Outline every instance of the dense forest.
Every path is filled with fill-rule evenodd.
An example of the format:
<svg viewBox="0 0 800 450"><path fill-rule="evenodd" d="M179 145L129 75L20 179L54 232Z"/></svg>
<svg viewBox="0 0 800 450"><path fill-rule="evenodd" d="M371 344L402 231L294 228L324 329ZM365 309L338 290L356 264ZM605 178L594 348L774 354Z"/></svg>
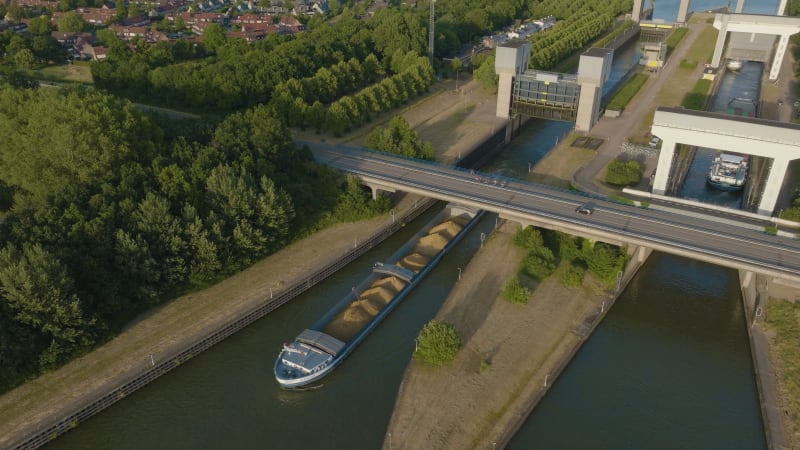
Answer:
<svg viewBox="0 0 800 450"><path fill-rule="evenodd" d="M51 369L107 340L136 314L176 294L207 285L321 227L340 220L355 220L388 209L386 200L373 202L357 182L315 163L309 151L293 144L288 127L309 127L338 134L368 122L372 115L393 109L426 91L433 84L435 69L426 56L428 3L420 1L417 7L393 6L364 21L345 7L333 21L309 20L306 32L292 36L274 35L253 44L226 37L220 27L208 26L199 45L185 40L147 44L138 40L129 45L103 29L96 34L109 49L106 61L91 63L96 88L40 89L20 75L33 59L44 57L46 25L35 24L39 47L11 32L0 33L0 53L5 70L0 73L0 250L0 392L41 371ZM436 55L447 55L516 20L554 15L561 21L582 25L577 35L565 25L533 39L534 51L557 47L548 58L560 57L581 42L603 33L617 13L630 8L630 0L561 2L554 0L437 0ZM397 118L369 138L374 146L425 159L433 156L432 148L419 140L406 123ZM127 98L206 112L206 119L177 121L140 112ZM487 58L477 73L493 78L493 58ZM567 47L544 35L569 36Z"/></svg>
<svg viewBox="0 0 800 450"><path fill-rule="evenodd" d="M201 286L233 272L332 220L338 211L353 221L387 206L384 202L372 202L358 183L347 182L340 174L316 164L308 151L295 146L285 125L264 105L230 115L216 125L168 122L144 115L130 103L93 90L14 89L0 86L0 171L4 204L12 206L3 216L0 241L0 384L8 387L30 373L57 366L71 356L102 341L138 312L181 290Z"/></svg>

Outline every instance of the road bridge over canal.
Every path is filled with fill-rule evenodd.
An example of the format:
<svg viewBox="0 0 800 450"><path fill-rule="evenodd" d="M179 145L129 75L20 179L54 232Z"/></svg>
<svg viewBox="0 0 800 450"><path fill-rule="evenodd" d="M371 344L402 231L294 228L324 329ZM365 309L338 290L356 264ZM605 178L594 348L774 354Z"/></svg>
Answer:
<svg viewBox="0 0 800 450"><path fill-rule="evenodd" d="M495 212L502 217L527 225L539 226L618 245L634 245L644 250L651 249L687 257L795 283L800 282L800 240L769 235L760 230L741 226L736 218L694 213L690 215L640 208L589 197L579 193L512 179L503 179L450 166L397 157L354 147L307 143L319 162L358 176L374 190L403 191ZM576 214L576 208L588 202L593 203L594 213L590 215Z"/></svg>

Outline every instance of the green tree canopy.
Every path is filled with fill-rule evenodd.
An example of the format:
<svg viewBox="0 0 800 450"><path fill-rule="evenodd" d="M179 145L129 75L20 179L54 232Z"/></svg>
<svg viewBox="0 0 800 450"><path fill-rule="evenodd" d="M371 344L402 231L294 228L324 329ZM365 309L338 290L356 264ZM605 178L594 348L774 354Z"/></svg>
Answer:
<svg viewBox="0 0 800 450"><path fill-rule="evenodd" d="M57 25L58 31L65 32L80 32L85 31L89 29L89 24L74 12L68 12L57 20Z"/></svg>
<svg viewBox="0 0 800 450"><path fill-rule="evenodd" d="M382 151L414 158L434 160L434 151L431 143L421 141L415 132L411 130L407 121L401 116L395 116L390 122L387 128L374 130L367 139L367 146Z"/></svg>
<svg viewBox="0 0 800 450"><path fill-rule="evenodd" d="M423 327L417 339L417 348L413 355L414 359L433 366L441 366L453 360L462 346L462 342L455 328L451 325L443 321L432 320Z"/></svg>

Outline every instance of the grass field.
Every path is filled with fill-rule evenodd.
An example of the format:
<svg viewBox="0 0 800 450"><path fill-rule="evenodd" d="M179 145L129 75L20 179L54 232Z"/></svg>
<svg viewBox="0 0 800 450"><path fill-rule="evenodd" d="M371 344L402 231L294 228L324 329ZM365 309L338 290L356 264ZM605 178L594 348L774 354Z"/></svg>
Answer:
<svg viewBox="0 0 800 450"><path fill-rule="evenodd" d="M792 429L787 430L792 448L800 448L800 303L770 298L767 304L766 325L774 334L772 349L772 356L778 360L778 374L783 398Z"/></svg>
<svg viewBox="0 0 800 450"><path fill-rule="evenodd" d="M58 82L78 83L87 84L94 84L89 65L87 64L75 63L77 64L68 64L52 66L47 66L41 69L31 70L27 70L27 75L38 80Z"/></svg>

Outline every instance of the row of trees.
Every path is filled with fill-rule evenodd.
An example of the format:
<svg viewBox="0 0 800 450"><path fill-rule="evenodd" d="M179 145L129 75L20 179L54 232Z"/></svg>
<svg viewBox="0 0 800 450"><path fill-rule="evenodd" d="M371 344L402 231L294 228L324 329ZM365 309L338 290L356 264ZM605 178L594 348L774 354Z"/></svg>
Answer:
<svg viewBox="0 0 800 450"><path fill-rule="evenodd" d="M351 96L343 96L326 107L318 98L310 105L305 98L311 97L303 89L303 83L296 80L290 80L273 98L269 105L291 127L314 127L317 131L330 130L339 135L345 131L368 122L373 114L387 111L427 91L434 79L433 71L427 58L418 56L409 51L403 58L405 70L362 89ZM323 73L327 78L332 72L324 68L317 73ZM331 83L336 85L337 79L331 77ZM348 83L353 84L352 77Z"/></svg>
<svg viewBox="0 0 800 450"><path fill-rule="evenodd" d="M162 53L155 59L144 42L136 42L137 53L133 53L112 42L105 42L106 46L120 48L120 52L110 51L108 60L94 64L93 72L97 85L125 95L140 98L146 95L175 106L198 108L211 107L228 110L270 101L275 93L283 92L277 88L295 79L303 89L292 89L292 97L296 98L301 91L305 102L311 106L317 100L326 105L356 88L348 89L347 78L318 72L322 68L335 72L334 66L350 63L351 58L364 64L368 55L373 54L386 73L398 73L406 68L397 66L395 55L406 55L409 51L421 56L427 52L428 3L419 3L416 8L402 7L381 9L370 20L358 20L346 7L334 25L312 21L308 23L308 31L293 37L270 36L266 40L249 45L239 39L228 39L220 26L212 25L204 32L201 50L194 53L194 58L206 58L187 63L177 64L181 59L170 57L170 51ZM528 18L528 9L538 2L531 0L504 0L496 2L446 0L436 4L436 56L447 56L487 34L509 24L515 19ZM335 88L319 83L327 78L337 79Z"/></svg>
<svg viewBox="0 0 800 450"><path fill-rule="evenodd" d="M92 90L29 90L0 87L0 175L3 204L11 203L0 229L0 387L6 388L37 371L53 367L108 336L138 312L162 300L165 293L202 285L239 269L285 245L288 241L336 218L338 212L353 220L387 207L385 203L373 203L357 183L345 181L337 172L314 163L309 151L294 146L289 131L266 105L230 115L218 124L171 123L161 117L164 129L129 103Z"/></svg>
<svg viewBox="0 0 800 450"><path fill-rule="evenodd" d="M580 49L612 27L616 16L625 11L630 11L630 0L615 0L607 3L595 4L584 2L576 2L576 4L583 3L578 10L556 24L545 33L537 33L531 36L531 50L530 67L547 71L566 57Z"/></svg>

